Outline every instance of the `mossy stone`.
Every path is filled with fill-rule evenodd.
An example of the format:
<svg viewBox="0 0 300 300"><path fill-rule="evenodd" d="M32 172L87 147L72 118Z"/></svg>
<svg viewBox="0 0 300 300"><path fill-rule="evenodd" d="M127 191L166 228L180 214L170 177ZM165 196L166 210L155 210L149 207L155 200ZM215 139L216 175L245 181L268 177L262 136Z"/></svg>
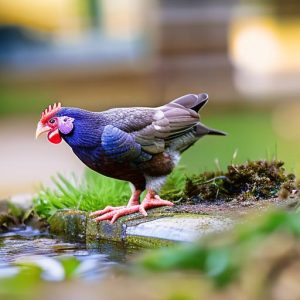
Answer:
<svg viewBox="0 0 300 300"><path fill-rule="evenodd" d="M117 242L122 241L125 237L126 225L121 222L117 222L111 225L109 221L95 222L92 218L88 218L87 220L86 235L86 240L87 244L91 244L101 240L108 240Z"/></svg>
<svg viewBox="0 0 300 300"><path fill-rule="evenodd" d="M8 231L10 227L14 227L14 226L18 225L18 220L14 217L13 217L6 213L0 213L0 233Z"/></svg>
<svg viewBox="0 0 300 300"><path fill-rule="evenodd" d="M74 210L60 210L55 213L49 220L50 229L50 233L56 235L65 239L69 241L76 242L84 243L86 238L86 233L87 213L82 211Z"/></svg>
<svg viewBox="0 0 300 300"><path fill-rule="evenodd" d="M141 248L150 249L155 249L163 247L168 247L176 244L176 242L169 240L160 239L151 237L146 237L138 236L128 235L126 239L126 243L124 244L133 245Z"/></svg>

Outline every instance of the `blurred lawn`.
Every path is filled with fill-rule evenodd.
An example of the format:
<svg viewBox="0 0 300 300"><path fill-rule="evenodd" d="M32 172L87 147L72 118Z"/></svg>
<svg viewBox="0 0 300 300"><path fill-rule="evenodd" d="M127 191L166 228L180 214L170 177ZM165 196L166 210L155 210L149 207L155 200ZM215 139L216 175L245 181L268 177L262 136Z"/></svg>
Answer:
<svg viewBox="0 0 300 300"><path fill-rule="evenodd" d="M222 169L224 169L232 161L234 152L238 149L237 157L233 161L241 163L249 159L253 160L260 159L271 159L275 157L286 162L286 171L300 173L300 165L299 161L300 145L300 140L292 141L286 140L276 134L272 124L272 112L269 110L240 108L240 109L233 111L226 110L222 113L219 108L217 111L210 110L208 114L204 112L202 115L202 122L212 127L227 132L228 136L224 137L214 136L205 137L187 151L183 156L181 163L188 166L188 170L192 172L197 172L207 170L215 170L217 167L215 161L217 158Z"/></svg>
<svg viewBox="0 0 300 300"><path fill-rule="evenodd" d="M15 114L20 114L22 115L37 112L35 113L40 113L42 108L48 107L47 106L54 101L51 99L49 104L49 97L47 91L40 90L28 88L24 89L23 87L20 91L17 86L12 86L10 87L0 83L0 118L6 115Z"/></svg>

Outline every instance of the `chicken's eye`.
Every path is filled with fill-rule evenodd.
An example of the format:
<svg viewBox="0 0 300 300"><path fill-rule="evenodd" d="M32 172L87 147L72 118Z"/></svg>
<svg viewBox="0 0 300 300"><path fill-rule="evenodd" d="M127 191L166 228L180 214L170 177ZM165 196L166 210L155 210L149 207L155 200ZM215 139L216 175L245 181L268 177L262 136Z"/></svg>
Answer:
<svg viewBox="0 0 300 300"><path fill-rule="evenodd" d="M50 119L49 122L51 124L53 124L57 121L54 119Z"/></svg>

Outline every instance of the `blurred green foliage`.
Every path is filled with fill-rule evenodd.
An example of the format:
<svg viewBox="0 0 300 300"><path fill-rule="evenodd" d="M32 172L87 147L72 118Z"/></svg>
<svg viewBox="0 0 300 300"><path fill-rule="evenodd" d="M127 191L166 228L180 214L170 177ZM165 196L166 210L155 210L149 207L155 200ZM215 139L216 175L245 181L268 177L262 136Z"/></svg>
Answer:
<svg viewBox="0 0 300 300"><path fill-rule="evenodd" d="M39 267L33 265L30 267L25 267L20 269L16 274L12 276L2 277L0 279L0 299L10 299L19 300L30 299L30 298L41 279L41 275L42 271Z"/></svg>
<svg viewBox="0 0 300 300"><path fill-rule="evenodd" d="M52 277L47 279L51 281L66 280L70 280L78 277L80 274L78 273L79 267L82 263L78 258L71 256L60 257L59 259L51 258L46 258L41 256L40 260L47 260L48 264L41 264L39 260L38 256L30 258L31 257L25 258L24 262L23 260L14 263L16 272L6 277L0 276L0 299L32 299L31 297L37 292L44 274L50 271ZM57 264L64 274L61 279L55 268ZM55 265L55 267L51 266L51 263Z"/></svg>
<svg viewBox="0 0 300 300"><path fill-rule="evenodd" d="M172 248L166 248L151 252L142 257L139 263L142 268L152 271L191 270L196 270L212 279L219 288L228 284L238 277L240 272L247 260L251 258L251 254L272 235L276 233L281 233L284 235L293 235L299 242L300 236L300 217L299 213L291 213L283 211L275 211L259 218L256 215L255 222L248 222L235 228L235 230L217 237L211 237L198 243L186 245L182 245Z"/></svg>

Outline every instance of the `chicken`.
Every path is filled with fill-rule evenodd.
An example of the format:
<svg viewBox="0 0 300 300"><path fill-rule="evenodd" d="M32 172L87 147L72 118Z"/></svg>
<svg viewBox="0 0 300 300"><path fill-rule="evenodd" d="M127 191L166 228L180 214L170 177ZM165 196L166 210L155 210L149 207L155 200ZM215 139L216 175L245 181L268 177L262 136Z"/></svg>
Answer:
<svg viewBox="0 0 300 300"><path fill-rule="evenodd" d="M208 128L200 122L198 111L204 106L208 99L208 95L204 93L199 95L191 94L179 98L165 105L155 108L138 107L128 108L116 108L101 112L92 112L78 108L62 107L60 103L50 106L43 112L36 131L37 138L43 133L48 133L48 139L51 143L58 144L63 140L70 146L77 157L87 166L97 172L110 177L130 182L132 194L126 207L107 207L91 214L95 221L110 220L111 223L115 222L119 217L137 212L147 216L146 209L162 206L173 206L172 202L160 198L158 193L165 181L168 174L170 174L179 161L181 153L185 151L204 135L226 135L223 132ZM145 199L140 203L140 195L146 188L147 192Z"/></svg>

